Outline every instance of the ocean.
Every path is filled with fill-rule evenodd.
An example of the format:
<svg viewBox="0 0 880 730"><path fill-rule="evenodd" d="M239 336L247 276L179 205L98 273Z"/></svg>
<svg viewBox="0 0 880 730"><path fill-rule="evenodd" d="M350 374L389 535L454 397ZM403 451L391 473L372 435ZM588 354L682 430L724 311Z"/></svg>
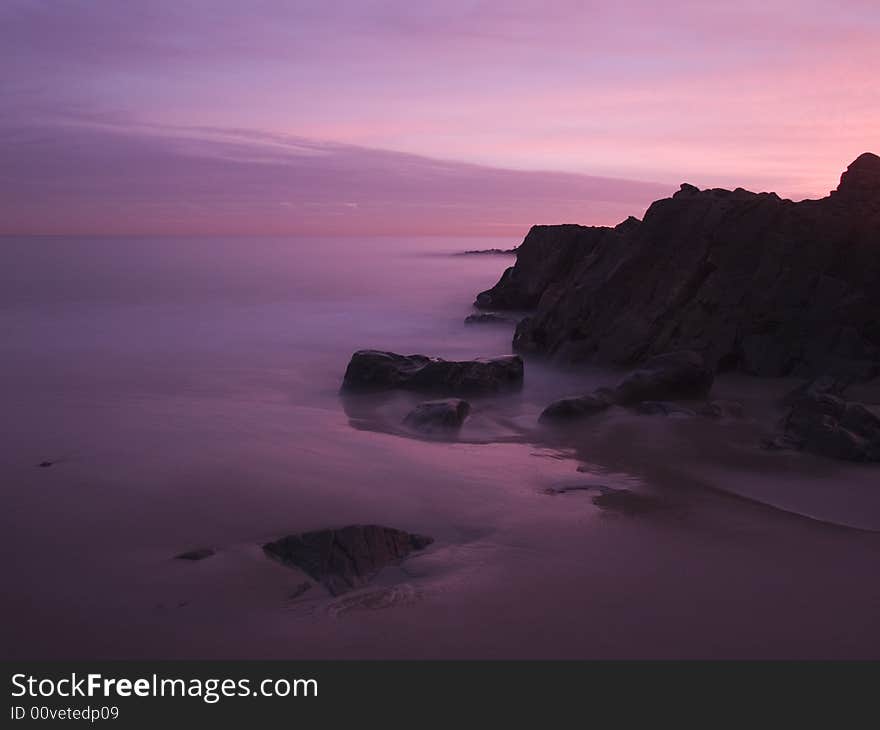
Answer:
<svg viewBox="0 0 880 730"><path fill-rule="evenodd" d="M513 325L464 325L476 293L493 285L513 256L460 254L468 249L510 248L519 241L453 238L52 238L0 239L0 402L3 414L1 538L4 546L3 658L375 658L876 656L878 651L880 490L870 469L802 455L766 453L757 447L759 433L773 418L774 399L797 381L768 382L732 375L718 379L715 396L742 400L748 417L733 423L607 413L569 433L549 432L536 419L550 400L613 383L621 374L596 368L563 369L550 362L528 358L523 391L472 399L472 414L456 439L419 439L400 424L419 396L397 393L342 398L338 388L351 353L364 347L461 359L509 353ZM304 575L266 559L260 546L285 534L369 522L433 536L430 549L382 573L369 588L334 599L318 584L299 594ZM661 507L643 514L605 510L591 502L598 489L625 489L653 494ZM205 547L217 552L198 563L173 559L181 551Z"/></svg>

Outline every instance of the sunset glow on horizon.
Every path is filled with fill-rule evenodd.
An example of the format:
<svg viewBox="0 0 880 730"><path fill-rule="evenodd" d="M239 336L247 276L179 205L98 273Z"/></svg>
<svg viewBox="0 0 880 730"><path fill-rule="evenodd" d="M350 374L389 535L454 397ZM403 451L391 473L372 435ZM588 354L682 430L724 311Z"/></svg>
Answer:
<svg viewBox="0 0 880 730"><path fill-rule="evenodd" d="M773 191L795 199L825 196L859 153L879 148L880 96L875 92L880 6L868 0L740 2L733 6L692 2L454 2L414 4L397 1L313 4L275 1L124 4L97 0L13 0L0 7L4 107L0 115L3 163L0 233L169 234L457 234L521 236L532 223L613 224L677 189L679 183Z"/></svg>

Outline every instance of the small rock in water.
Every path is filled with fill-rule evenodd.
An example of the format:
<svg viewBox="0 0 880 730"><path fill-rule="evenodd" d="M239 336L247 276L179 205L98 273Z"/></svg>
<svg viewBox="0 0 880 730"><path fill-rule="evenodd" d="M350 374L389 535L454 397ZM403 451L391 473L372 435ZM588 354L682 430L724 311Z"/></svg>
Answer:
<svg viewBox="0 0 880 730"><path fill-rule="evenodd" d="M512 255L517 253L518 246L510 249L504 249L496 248L473 250L466 250L459 253L459 255Z"/></svg>
<svg viewBox="0 0 880 730"><path fill-rule="evenodd" d="M39 462L38 466L43 468L47 468L52 466L57 462L51 461L44 461L40 463Z"/></svg>
<svg viewBox="0 0 880 730"><path fill-rule="evenodd" d="M444 400L429 401L421 403L405 417L404 423L412 428L426 433L445 432L452 431L461 427L470 410L470 404L466 401L459 399L448 399Z"/></svg>
<svg viewBox="0 0 880 730"><path fill-rule="evenodd" d="M464 320L465 324L515 324L515 320L511 318L493 313L476 313L467 316Z"/></svg>
<svg viewBox="0 0 880 730"><path fill-rule="evenodd" d="M181 553L175 556L175 559L193 561L199 561L210 557L214 555L215 551L209 548L202 548Z"/></svg>
<svg viewBox="0 0 880 730"><path fill-rule="evenodd" d="M336 596L366 584L387 565L398 564L413 552L422 550L433 542L432 538L376 525L352 525L338 530L330 529L290 535L264 545L263 549L270 557L302 570L313 579L323 584L332 595Z"/></svg>
<svg viewBox="0 0 880 730"><path fill-rule="evenodd" d="M611 401L605 392L597 391L592 394L576 397L565 398L555 401L548 405L540 415L539 420L543 422L560 422L580 419L602 411L610 407Z"/></svg>
<svg viewBox="0 0 880 730"><path fill-rule="evenodd" d="M549 487L543 490L543 493L553 496L579 491L606 491L611 488L602 485L588 484L584 484L582 485L567 485Z"/></svg>

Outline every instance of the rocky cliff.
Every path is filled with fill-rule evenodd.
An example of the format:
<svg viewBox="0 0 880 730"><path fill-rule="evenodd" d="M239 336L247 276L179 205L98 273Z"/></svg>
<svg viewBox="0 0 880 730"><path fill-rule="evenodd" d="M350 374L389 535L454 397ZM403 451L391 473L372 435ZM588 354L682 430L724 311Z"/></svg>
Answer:
<svg viewBox="0 0 880 730"><path fill-rule="evenodd" d="M834 374L864 379L880 374L880 157L866 152L847 168L837 189L824 199L793 202L771 193L716 189L704 190L685 184L670 198L653 202L642 221L631 218L614 228L569 225L533 227L518 250L516 262L493 288L478 295L476 305L485 309L526 309L535 311L517 327L513 344L518 351L544 353L568 362L591 360L618 365L631 365L656 354L678 350L698 350L714 370L735 369L766 376Z"/></svg>

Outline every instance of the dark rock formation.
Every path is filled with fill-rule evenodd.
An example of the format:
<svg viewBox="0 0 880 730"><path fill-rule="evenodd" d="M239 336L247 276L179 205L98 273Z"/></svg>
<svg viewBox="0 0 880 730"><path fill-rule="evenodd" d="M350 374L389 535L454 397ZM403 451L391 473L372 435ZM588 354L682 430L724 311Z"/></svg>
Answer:
<svg viewBox="0 0 880 730"><path fill-rule="evenodd" d="M548 303L559 287L566 283L567 275L586 253L610 236L618 239L617 230L629 230L629 221L614 229L587 227L570 224L554 226L533 226L518 250L516 264L505 271L500 280L493 288L478 295L474 306L485 309L535 309L544 295L548 293Z"/></svg>
<svg viewBox="0 0 880 730"><path fill-rule="evenodd" d="M425 433L433 433L450 431L460 428L470 411L470 404L466 401L459 399L448 399L444 400L422 402L404 418L404 423L410 427Z"/></svg>
<svg viewBox="0 0 880 730"><path fill-rule="evenodd" d="M768 448L786 448L806 451L820 455L852 461L871 462L880 461L880 417L862 404L848 401L833 391L839 391L839 383L832 378L822 378L787 396L791 409L782 421L782 434L764 443Z"/></svg>
<svg viewBox="0 0 880 730"><path fill-rule="evenodd" d="M564 398L550 403L540 415L539 420L543 422L563 422L577 420L605 410L614 403L608 391L597 391L592 394L576 397Z"/></svg>
<svg viewBox="0 0 880 730"><path fill-rule="evenodd" d="M588 395L566 398L551 403L542 413L539 420L547 422L558 422L575 420L597 413L613 405L634 406L636 411L648 415L695 415L694 411L669 402L668 399L700 399L707 395L714 379L714 374L704 363L703 358L698 353L683 351L653 357L641 368L630 373L613 389L601 388Z"/></svg>
<svg viewBox="0 0 880 730"><path fill-rule="evenodd" d="M744 190L701 190L686 184L673 197L653 203L641 222L631 219L614 228L565 225L533 227L518 250L516 262L493 288L477 296L477 307L496 309L534 309L535 313L517 326L513 346L521 352L539 352L567 362L588 361L630 366L658 353L685 350L701 352L712 370L735 369L764 376L833 374L867 380L880 372L880 157L865 153L849 166L834 194L823 199L795 203L771 193L754 193Z"/></svg>
<svg viewBox="0 0 880 730"><path fill-rule="evenodd" d="M450 361L418 355L405 356L390 352L363 350L354 353L344 376L343 389L348 391L392 389L396 388L423 391L443 392L451 394L488 393L521 386L523 378L523 363L520 357L514 355L468 361Z"/></svg>
<svg viewBox="0 0 880 730"><path fill-rule="evenodd" d="M709 393L714 379L714 373L706 365L701 355L690 351L680 351L653 357L641 368L627 375L614 390L614 399L617 404L628 405L646 401L674 399L703 398Z"/></svg>
<svg viewBox="0 0 880 730"><path fill-rule="evenodd" d="M191 561L199 561L210 557L214 555L215 551L209 548L202 548L181 553L175 556L176 559Z"/></svg>
<svg viewBox="0 0 880 730"><path fill-rule="evenodd" d="M697 414L703 417L716 419L727 418L741 418L744 412L743 405L739 401L721 400L714 400L706 403L698 409Z"/></svg>
<svg viewBox="0 0 880 730"><path fill-rule="evenodd" d="M263 545L263 549L270 557L301 569L314 580L322 583L332 595L339 595L369 582L386 565L399 563L414 551L422 550L433 542L432 538L408 533L400 530L374 525L353 525L337 530L331 529L291 535Z"/></svg>
<svg viewBox="0 0 880 730"><path fill-rule="evenodd" d="M791 407L798 403L806 397L828 394L839 397L843 397L844 393L851 384L851 380L846 378L840 378L826 375L808 381L794 389L785 395L782 400L783 405Z"/></svg>
<svg viewBox="0 0 880 730"><path fill-rule="evenodd" d="M637 413L644 415L685 416L695 416L696 412L690 409L668 401L649 401L638 402L634 409Z"/></svg>
<svg viewBox="0 0 880 730"><path fill-rule="evenodd" d="M465 324L502 324L507 325L512 324L516 324L516 320L510 317L503 316L493 313L476 313L467 316L464 320Z"/></svg>

